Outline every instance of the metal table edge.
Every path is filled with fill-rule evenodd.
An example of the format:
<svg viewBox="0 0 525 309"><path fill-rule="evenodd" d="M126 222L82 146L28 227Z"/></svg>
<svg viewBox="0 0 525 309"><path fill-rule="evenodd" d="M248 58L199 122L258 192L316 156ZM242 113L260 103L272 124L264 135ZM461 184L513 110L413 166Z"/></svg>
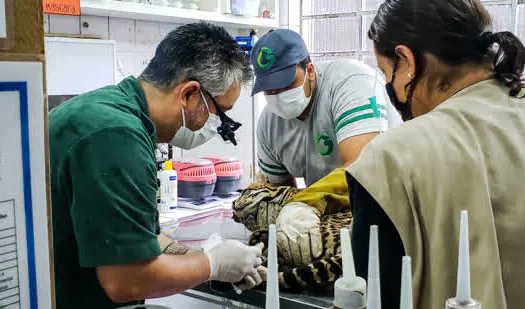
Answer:
<svg viewBox="0 0 525 309"><path fill-rule="evenodd" d="M217 298L221 298L261 308L264 308L266 300L265 292L260 290L254 290L246 291L239 295L233 291L224 293L211 289L210 284L202 284L194 288L183 293L186 296L218 304L221 302ZM280 298L280 305L281 309L321 309L325 309L332 306L333 298L326 296L317 297L305 294L281 293ZM199 292L201 293L192 293L193 291Z"/></svg>

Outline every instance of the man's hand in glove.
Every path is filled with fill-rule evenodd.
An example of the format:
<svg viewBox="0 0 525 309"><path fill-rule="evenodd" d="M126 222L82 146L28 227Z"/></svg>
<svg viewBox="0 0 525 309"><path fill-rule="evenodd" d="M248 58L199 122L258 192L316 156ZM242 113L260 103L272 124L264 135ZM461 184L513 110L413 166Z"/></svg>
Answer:
<svg viewBox="0 0 525 309"><path fill-rule="evenodd" d="M292 202L283 207L277 219L276 226L277 233L276 236L278 252L283 257L286 264L295 266L300 265L305 265L311 263L313 259L319 258L323 252L322 236L320 230L320 214L318 210L306 204L298 202Z"/></svg>
<svg viewBox="0 0 525 309"><path fill-rule="evenodd" d="M250 290L266 281L267 268L263 267L264 266L259 266L256 273L251 275L247 275L242 282L242 283L236 285L242 291Z"/></svg>
<svg viewBox="0 0 525 309"><path fill-rule="evenodd" d="M245 245L240 242L232 240L225 240L212 247L209 251L205 251L209 259L211 272L209 280L213 280L233 283L241 281L246 276L250 275L252 278L258 276L257 267L261 265L262 249L261 245L250 247Z"/></svg>

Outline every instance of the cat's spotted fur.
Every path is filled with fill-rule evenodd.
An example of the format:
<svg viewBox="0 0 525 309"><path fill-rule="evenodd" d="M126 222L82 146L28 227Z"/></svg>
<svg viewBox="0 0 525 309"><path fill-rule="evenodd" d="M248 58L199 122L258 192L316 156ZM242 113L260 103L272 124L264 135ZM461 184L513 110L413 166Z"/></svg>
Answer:
<svg viewBox="0 0 525 309"><path fill-rule="evenodd" d="M342 262L340 240L340 229L344 227L350 227L352 220L352 214L348 211L341 213L322 217L320 227L324 246L322 256L308 265L295 265L291 268L279 263L279 283L281 287L298 291L309 291L332 290L334 282L342 275ZM286 187L276 187L268 185L254 185L244 190L242 194L234 203L235 220L242 223L253 232L249 241L252 246L263 241L266 249L268 242L268 225L274 224L279 212L286 202L297 193L296 188Z"/></svg>

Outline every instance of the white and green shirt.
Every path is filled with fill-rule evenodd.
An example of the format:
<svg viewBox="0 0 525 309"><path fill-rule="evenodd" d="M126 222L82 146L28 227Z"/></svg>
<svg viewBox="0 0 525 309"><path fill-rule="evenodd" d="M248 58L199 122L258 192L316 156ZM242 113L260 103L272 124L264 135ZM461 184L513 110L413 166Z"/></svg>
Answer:
<svg viewBox="0 0 525 309"><path fill-rule="evenodd" d="M374 69L361 62L353 60L337 60L316 64L317 84L315 97L311 111L307 119L303 121L296 119L287 120L274 115L268 108L264 109L258 122L257 131L259 167L268 178L271 183L284 183L292 177L296 178L303 177L308 186L325 176L334 169L342 166L338 150L338 144L351 137L372 132L382 132L401 123L401 119L389 102L386 95L383 82L376 80L376 74Z"/></svg>

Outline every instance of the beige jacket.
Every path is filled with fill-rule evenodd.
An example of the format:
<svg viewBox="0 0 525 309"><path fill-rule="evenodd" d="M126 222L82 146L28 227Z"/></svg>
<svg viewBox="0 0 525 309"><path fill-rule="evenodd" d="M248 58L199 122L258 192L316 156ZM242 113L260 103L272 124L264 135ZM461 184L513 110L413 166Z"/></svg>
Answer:
<svg viewBox="0 0 525 309"><path fill-rule="evenodd" d="M481 82L463 90L427 114L404 124L375 139L365 148L360 157L348 170L369 192L386 212L400 233L406 252L413 260L413 285L415 308L428 309L443 309L446 299L455 296L460 214L461 210L469 210L469 229L472 288L472 296L483 303L483 309L516 309L525 307L525 101L522 91L520 99L509 97L508 89L493 80Z"/></svg>

